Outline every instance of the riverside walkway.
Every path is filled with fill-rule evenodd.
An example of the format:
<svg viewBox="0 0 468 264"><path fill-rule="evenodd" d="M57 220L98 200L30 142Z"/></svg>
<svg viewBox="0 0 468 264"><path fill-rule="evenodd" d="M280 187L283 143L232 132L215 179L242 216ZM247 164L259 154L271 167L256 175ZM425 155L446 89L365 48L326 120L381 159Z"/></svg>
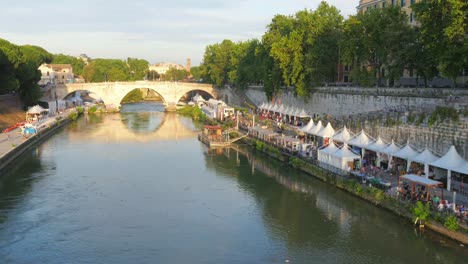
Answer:
<svg viewBox="0 0 468 264"><path fill-rule="evenodd" d="M54 116L50 116L43 119L39 122L35 124L37 128L37 133L27 138L21 134L21 129L17 128L13 130L6 133L0 133L0 170L8 164L3 164L9 159L8 156L18 149L20 149L26 145L32 143L37 139L36 135L46 132L49 128L53 126L57 123L66 119L71 113L77 111L74 109L68 109Z"/></svg>

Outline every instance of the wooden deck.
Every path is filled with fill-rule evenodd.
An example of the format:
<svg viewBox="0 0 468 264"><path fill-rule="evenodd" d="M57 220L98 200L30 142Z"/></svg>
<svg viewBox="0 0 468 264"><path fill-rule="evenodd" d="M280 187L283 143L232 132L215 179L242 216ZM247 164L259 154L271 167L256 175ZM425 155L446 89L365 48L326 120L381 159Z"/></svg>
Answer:
<svg viewBox="0 0 468 264"><path fill-rule="evenodd" d="M201 133L199 133L198 137L200 141L206 144L210 147L224 147L228 146L237 141L247 136L248 135L243 134L236 130L234 130L238 133L242 135L240 136L232 139L228 139L224 136L219 138L213 137L211 137L205 134ZM228 130L223 133L223 135L233 132L233 130Z"/></svg>

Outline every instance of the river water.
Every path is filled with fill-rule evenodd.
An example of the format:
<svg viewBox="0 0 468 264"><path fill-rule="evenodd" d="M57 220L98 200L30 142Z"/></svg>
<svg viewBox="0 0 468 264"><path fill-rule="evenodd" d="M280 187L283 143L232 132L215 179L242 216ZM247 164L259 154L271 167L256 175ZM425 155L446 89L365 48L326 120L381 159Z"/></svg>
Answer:
<svg viewBox="0 0 468 264"><path fill-rule="evenodd" d="M468 250L431 232L420 233L394 215L263 156L249 152L243 145L223 150L209 150L196 139L197 128L190 119L171 114L165 114L161 105L145 103L124 106L120 114L85 116L24 154L0 179L0 263L467 263Z"/></svg>

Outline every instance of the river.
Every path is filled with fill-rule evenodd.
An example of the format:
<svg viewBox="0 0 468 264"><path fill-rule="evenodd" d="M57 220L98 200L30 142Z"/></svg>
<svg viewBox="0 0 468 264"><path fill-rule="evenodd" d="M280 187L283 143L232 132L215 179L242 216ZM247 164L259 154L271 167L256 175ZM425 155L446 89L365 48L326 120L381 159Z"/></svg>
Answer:
<svg viewBox="0 0 468 264"><path fill-rule="evenodd" d="M125 105L120 114L84 116L27 152L0 179L0 263L466 263L468 256L467 249L431 232L421 233L398 217L304 174L263 156L250 152L242 145L224 150L209 150L196 139L197 127L190 119L172 114L165 114L161 105L150 103Z"/></svg>

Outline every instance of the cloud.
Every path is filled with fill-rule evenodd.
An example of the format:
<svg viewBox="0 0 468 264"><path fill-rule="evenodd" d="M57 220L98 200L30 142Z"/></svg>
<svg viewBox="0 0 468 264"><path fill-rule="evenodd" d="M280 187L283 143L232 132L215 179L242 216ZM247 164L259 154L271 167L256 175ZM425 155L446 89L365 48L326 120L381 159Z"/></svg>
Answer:
<svg viewBox="0 0 468 264"><path fill-rule="evenodd" d="M156 1L145 0L125 1L121 0L115 1L94 0L66 1L46 0L42 1L24 0L4 0L0 14L0 37L19 44L32 44L41 46L54 53L59 52L74 55L85 53L93 57L111 57L115 58L136 57L147 59L151 62L168 60L183 64L186 57L192 57L193 65L200 63L206 46L227 39L238 41L261 37L267 25L275 14L293 14L302 9L315 9L321 1L317 0L242 0L237 2L217 0L198 1L186 0ZM338 4L344 15L353 13L358 1L329 0L329 4Z"/></svg>

